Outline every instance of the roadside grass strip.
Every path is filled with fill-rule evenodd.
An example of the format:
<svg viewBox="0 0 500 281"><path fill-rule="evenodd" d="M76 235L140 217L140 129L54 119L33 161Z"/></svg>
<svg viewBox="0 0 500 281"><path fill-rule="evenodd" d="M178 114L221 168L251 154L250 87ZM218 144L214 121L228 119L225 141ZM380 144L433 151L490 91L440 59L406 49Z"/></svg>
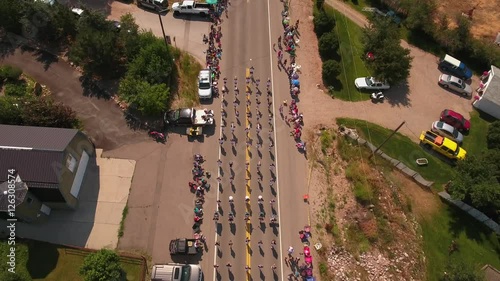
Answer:
<svg viewBox="0 0 500 281"><path fill-rule="evenodd" d="M334 18L336 22L335 28L334 29L338 37L339 43L339 53L341 58L340 65L342 66L341 73L339 76L340 84L333 88L334 97L342 100L351 101L362 101L371 99L369 93L365 92L360 92L354 85L354 80L359 77L370 76L369 71L364 63L362 59L362 50L363 48L361 40L362 36L362 29L349 19L339 12L327 5L325 5L325 9L326 13Z"/></svg>

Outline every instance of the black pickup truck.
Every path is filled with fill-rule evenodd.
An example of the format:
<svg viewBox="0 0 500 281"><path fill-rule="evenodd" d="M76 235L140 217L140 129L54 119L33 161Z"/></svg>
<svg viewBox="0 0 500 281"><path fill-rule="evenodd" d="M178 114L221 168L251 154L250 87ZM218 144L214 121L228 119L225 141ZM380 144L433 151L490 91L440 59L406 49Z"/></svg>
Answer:
<svg viewBox="0 0 500 281"><path fill-rule="evenodd" d="M196 255L200 253L199 249L196 246L196 240L194 239L178 238L179 239L171 240L169 248L171 256L172 255Z"/></svg>
<svg viewBox="0 0 500 281"><path fill-rule="evenodd" d="M214 124L213 111L205 109L198 110L193 108L179 108L181 109L172 110L165 113L164 117L164 121L166 125L179 126L201 126L210 125Z"/></svg>

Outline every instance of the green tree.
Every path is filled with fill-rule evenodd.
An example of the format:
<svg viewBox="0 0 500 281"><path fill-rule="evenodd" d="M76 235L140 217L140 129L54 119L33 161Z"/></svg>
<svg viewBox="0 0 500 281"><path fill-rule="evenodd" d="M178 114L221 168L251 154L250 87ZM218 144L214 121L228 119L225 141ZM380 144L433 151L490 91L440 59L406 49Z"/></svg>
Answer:
<svg viewBox="0 0 500 281"><path fill-rule="evenodd" d="M452 183L449 189L450 195L455 199L469 201L477 208L488 211L495 210L500 208L500 185L498 181L499 172L498 167L492 160L488 160L490 153L486 153L479 157L473 156L469 156L464 160L459 162L457 166L457 173L452 180ZM500 158L500 153L495 157Z"/></svg>
<svg viewBox="0 0 500 281"><path fill-rule="evenodd" d="M396 84L407 79L410 73L411 64L412 58L410 55L410 50L405 48L398 44L388 44L385 48L377 50L375 53L376 54L376 58L371 65L375 73L377 78L383 81L386 81L390 84Z"/></svg>
<svg viewBox="0 0 500 281"><path fill-rule="evenodd" d="M332 31L325 33L320 37L320 38L318 42L318 48L321 58L324 60L332 59L338 56L337 52L339 47L339 42L336 33Z"/></svg>
<svg viewBox="0 0 500 281"><path fill-rule="evenodd" d="M14 66L8 65L2 65L4 66L0 66L0 83L1 83L6 79L10 81L18 81L22 73L22 70L19 68Z"/></svg>
<svg viewBox="0 0 500 281"><path fill-rule="evenodd" d="M96 74L100 76L113 76L116 72L121 67L122 49L117 47L117 33L112 23L106 20L103 14L90 11L85 11L78 23L78 33L69 51L69 58L77 64L83 67L84 72Z"/></svg>
<svg viewBox="0 0 500 281"><path fill-rule="evenodd" d="M156 115L160 114L166 110L169 97L169 88L164 84L150 84L145 81L141 81L138 85L137 89L139 93L130 100L133 103L137 105L139 110L144 113L150 115Z"/></svg>
<svg viewBox="0 0 500 281"><path fill-rule="evenodd" d="M126 57L128 62L130 62L139 54L141 47L146 45L141 45L141 41L139 33L139 28L135 21L134 17L129 13L121 16L120 19L121 27L118 36L118 44L120 48L123 48L123 52Z"/></svg>
<svg viewBox="0 0 500 281"><path fill-rule="evenodd" d="M384 18L379 16L373 16L370 20L370 25L366 26L363 30L362 42L363 44L363 50L364 54L371 52L376 52L381 49L385 48L387 44L399 44L400 40L398 27L388 18Z"/></svg>
<svg viewBox="0 0 500 281"><path fill-rule="evenodd" d="M15 125L23 125L21 114L22 113L20 105L21 101L17 98L13 97L0 97L0 124Z"/></svg>
<svg viewBox="0 0 500 281"><path fill-rule="evenodd" d="M484 275L473 267L472 265L460 260L456 259L451 259L446 268L445 274L441 277L440 281L485 281Z"/></svg>
<svg viewBox="0 0 500 281"><path fill-rule="evenodd" d="M18 23L21 21L23 8L22 7L27 3L23 1L22 2L15 0L2 0L0 3L0 26L6 29L5 31L14 33L20 35L22 30L21 25Z"/></svg>
<svg viewBox="0 0 500 281"><path fill-rule="evenodd" d="M497 120L489 125L487 135L487 144L489 149L500 149L500 120Z"/></svg>
<svg viewBox="0 0 500 281"><path fill-rule="evenodd" d="M317 36L319 37L323 35L325 33L332 31L335 25L335 20L331 17L325 12L325 11L321 10L319 12L314 15L313 23L314 25L314 30Z"/></svg>
<svg viewBox="0 0 500 281"><path fill-rule="evenodd" d="M398 27L389 19L380 17L373 17L371 20L371 25L366 27L363 31L363 37L364 53L370 52L374 53L375 57L374 61L370 61L370 66L378 79L386 81L390 84L395 84L405 80L408 78L410 71L412 58L411 58L409 50L402 47L400 43Z"/></svg>
<svg viewBox="0 0 500 281"><path fill-rule="evenodd" d="M328 85L332 85L337 81L337 77L341 72L340 66L338 62L334 60L328 60L323 63L322 68L322 77L324 82Z"/></svg>
<svg viewBox="0 0 500 281"><path fill-rule="evenodd" d="M138 56L129 64L128 69L127 76L136 77L146 81L152 84L164 83L169 85L171 76L174 66L172 54L161 39L156 39L153 43L142 48Z"/></svg>
<svg viewBox="0 0 500 281"><path fill-rule="evenodd" d="M435 25L434 21L436 8L436 4L434 0L405 0L402 4L405 9L408 13L407 17L405 20L405 24L409 29L416 30L420 30L424 31L427 35L432 35L434 31Z"/></svg>
<svg viewBox="0 0 500 281"><path fill-rule="evenodd" d="M19 105L21 108L21 116L23 125L30 126L52 127L63 128L78 128L79 124L79 120L77 119L76 114L70 107L60 104L54 103L50 98L28 98L23 100Z"/></svg>
<svg viewBox="0 0 500 281"><path fill-rule="evenodd" d="M85 257L84 262L79 272L85 281L116 281L121 280L123 273L123 269L121 268L119 256L113 251L105 249L102 249Z"/></svg>

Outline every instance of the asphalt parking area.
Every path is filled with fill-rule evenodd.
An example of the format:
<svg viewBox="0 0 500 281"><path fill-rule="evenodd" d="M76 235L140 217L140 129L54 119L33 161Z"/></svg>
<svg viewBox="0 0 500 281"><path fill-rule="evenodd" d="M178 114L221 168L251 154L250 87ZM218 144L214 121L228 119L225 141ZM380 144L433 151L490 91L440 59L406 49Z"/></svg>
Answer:
<svg viewBox="0 0 500 281"><path fill-rule="evenodd" d="M128 214L125 221L124 236L119 240L118 248L122 250L145 252L151 256L154 263L172 262L168 249L168 245L171 239L192 237L193 213L195 195L189 191L188 183L192 178L191 172L194 154L201 153L207 160L204 168L215 174L216 168L217 150L212 148L217 146L216 136L205 136L203 142L197 141L188 141L187 136L183 135L171 134L165 144L157 143L151 141L124 146L104 153L104 157L121 157L136 160L136 166L128 203ZM206 206L215 206L215 191L206 194ZM201 227L205 233L214 233L213 225L210 220ZM209 214L214 211L206 208L205 213Z"/></svg>
<svg viewBox="0 0 500 281"><path fill-rule="evenodd" d="M67 210L52 210L47 222L39 224L16 223L16 232L17 237L27 238L57 244L77 246L94 249L108 248L115 249L118 243L118 232L122 215L122 211L126 205L128 198L135 167L135 161L109 158L101 158L102 150L97 149L95 158L90 162L79 197L79 206L75 211ZM1 219L1 225L7 222Z"/></svg>

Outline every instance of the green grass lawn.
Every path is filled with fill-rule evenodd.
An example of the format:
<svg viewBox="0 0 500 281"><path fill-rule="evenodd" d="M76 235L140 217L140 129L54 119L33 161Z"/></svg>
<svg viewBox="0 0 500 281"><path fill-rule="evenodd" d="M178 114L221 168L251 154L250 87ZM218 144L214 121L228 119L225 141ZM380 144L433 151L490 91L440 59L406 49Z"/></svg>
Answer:
<svg viewBox="0 0 500 281"><path fill-rule="evenodd" d="M370 97L369 93L358 91L354 85L354 80L358 77L369 76L369 72L361 58L362 56L362 44L361 40L362 36L362 28L357 25L338 11L334 10L331 6L325 4L324 8L327 14L334 18L336 22L335 31L338 36L339 42L339 54L341 59L339 63L342 69L339 77L339 83L336 83L332 92L333 96L342 100L351 101L357 101L368 100Z"/></svg>
<svg viewBox="0 0 500 281"><path fill-rule="evenodd" d="M438 209L427 217L419 219L423 236L423 248L426 256L427 272L427 280L432 281L437 280L441 277L450 258L456 258L474 266L479 269L486 264L490 264L498 269L500 268L500 242L495 233L459 209L441 202ZM459 249L450 255L449 250L452 240L456 241Z"/></svg>
<svg viewBox="0 0 500 281"><path fill-rule="evenodd" d="M430 154L410 139L402 134L397 133L380 149L393 158L402 162L413 170L419 173L426 179L435 183L433 187L439 189L445 183L452 178L455 172L454 168L448 164ZM375 124L367 122L363 120L344 118L337 118L337 124L342 124L350 128L355 128L362 137L376 146L380 145L393 131ZM418 166L415 161L417 158L427 158L430 163L426 166Z"/></svg>
<svg viewBox="0 0 500 281"><path fill-rule="evenodd" d="M478 155L482 153L487 151L487 145L486 138L489 124L495 120L491 117L482 115L477 111L475 110L470 113L471 118L470 120L471 124L471 128L469 134L464 136L464 141L462 146L465 148L469 155Z"/></svg>
<svg viewBox="0 0 500 281"><path fill-rule="evenodd" d="M80 267L83 263L84 258L88 253L86 252L48 243L35 241L28 241L21 243L18 242L16 251L17 265L17 271L21 274L27 274L34 280L54 281L65 280L71 280L73 281L82 280L78 273ZM121 264L126 276L126 280L141 280L142 268L140 260L125 258L121 258ZM8 247L6 241L0 241L0 248L2 253L6 252ZM1 264L0 269L5 270L6 258L4 254L0 258Z"/></svg>

